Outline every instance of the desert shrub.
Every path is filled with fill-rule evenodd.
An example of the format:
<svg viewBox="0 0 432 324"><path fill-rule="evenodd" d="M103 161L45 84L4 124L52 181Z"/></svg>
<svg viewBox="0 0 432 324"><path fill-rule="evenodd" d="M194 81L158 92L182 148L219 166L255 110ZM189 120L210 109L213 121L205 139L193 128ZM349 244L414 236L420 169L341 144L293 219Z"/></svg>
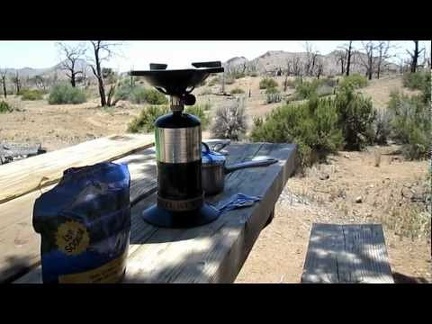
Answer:
<svg viewBox="0 0 432 324"><path fill-rule="evenodd" d="M344 77L340 80L339 84L342 88L343 87L347 85L350 84L352 85L354 89L362 88L367 86L368 82L367 78L357 73L354 73Z"/></svg>
<svg viewBox="0 0 432 324"><path fill-rule="evenodd" d="M323 83L323 85L325 85L332 88L336 87L338 83L338 80L336 78L329 76L328 77L321 79Z"/></svg>
<svg viewBox="0 0 432 324"><path fill-rule="evenodd" d="M44 93L40 90L34 89L26 89L21 91L20 92L22 101L23 100L29 101L42 100L43 98Z"/></svg>
<svg viewBox="0 0 432 324"><path fill-rule="evenodd" d="M242 139L245 134L247 130L247 124L245 108L243 100L239 98L234 102L220 107L216 110L211 127L211 131L212 135L216 138L224 138L234 140L238 140Z"/></svg>
<svg viewBox="0 0 432 324"><path fill-rule="evenodd" d="M132 89L132 90L129 96L129 99L132 103L137 104L147 103L151 105L166 105L168 102L168 100L164 94L155 89L146 89L142 87L137 86Z"/></svg>
<svg viewBox="0 0 432 324"><path fill-rule="evenodd" d="M13 105L11 105L7 102L2 100L1 102L0 100L0 113L12 112L14 110L12 106Z"/></svg>
<svg viewBox="0 0 432 324"><path fill-rule="evenodd" d="M169 107L162 105L154 105L152 106L144 107L141 112L139 116L136 117L128 124L127 131L133 133L148 133L154 131L154 123L157 118L165 114L169 113Z"/></svg>
<svg viewBox="0 0 432 324"><path fill-rule="evenodd" d="M278 85L277 81L272 78L266 77L262 79L261 80L259 84L259 88L262 89L274 88L278 86Z"/></svg>
<svg viewBox="0 0 432 324"><path fill-rule="evenodd" d="M215 77L208 81L208 86L210 87L215 85L221 82L220 81L220 80L218 76Z"/></svg>
<svg viewBox="0 0 432 324"><path fill-rule="evenodd" d="M189 106L184 109L185 113L188 113L194 115L199 118L201 122L201 126L202 130L205 130L207 127L209 123L209 119L207 113L206 114L207 107L204 105L192 105L194 106Z"/></svg>
<svg viewBox="0 0 432 324"><path fill-rule="evenodd" d="M282 100L282 96L279 90L274 87L270 87L272 88L267 88L265 92L266 98L266 102L267 104L272 103L277 103L281 101Z"/></svg>
<svg viewBox="0 0 432 324"><path fill-rule="evenodd" d="M231 90L231 94L242 94L246 92L242 89L240 88L239 88L235 88Z"/></svg>
<svg viewBox="0 0 432 324"><path fill-rule="evenodd" d="M73 87L68 83L62 83L54 86L51 91L49 95L48 102L50 104L78 104L82 103L86 101L86 97L83 91L79 88Z"/></svg>
<svg viewBox="0 0 432 324"><path fill-rule="evenodd" d="M284 88L295 88L296 84L295 80L287 79L288 80L284 80L283 84Z"/></svg>
<svg viewBox="0 0 432 324"><path fill-rule="evenodd" d="M234 84L236 79L232 76L233 75L228 74L226 75L225 75L224 79L224 83L228 85Z"/></svg>
<svg viewBox="0 0 432 324"><path fill-rule="evenodd" d="M430 88L430 71L418 71L420 72L412 73L407 73L403 75L403 86L408 88L412 90L422 90L424 87L425 83L428 83Z"/></svg>
<svg viewBox="0 0 432 324"><path fill-rule="evenodd" d="M339 127L342 131L345 144L345 149L352 150L361 150L367 145L372 144L374 138L373 125L375 117L375 111L374 111L371 98L365 98L362 94L354 92L354 85L349 83L342 86L336 93L335 104L339 117Z"/></svg>
<svg viewBox="0 0 432 324"><path fill-rule="evenodd" d="M251 133L251 141L260 141L296 143L299 147L298 156L298 164L300 170L320 160L324 160L329 153L336 152L340 147L342 143L342 133L337 127L338 119L337 110L331 99L321 99L315 98L306 103L296 104L292 103L287 105L282 106L274 110L264 119L260 118L254 120L254 128Z"/></svg>
<svg viewBox="0 0 432 324"><path fill-rule="evenodd" d="M143 88L133 82L131 82L129 78L124 78L126 79L121 80L117 86L115 90L114 96L114 100L118 101L119 100L130 100L131 95L134 89L137 88Z"/></svg>
<svg viewBox="0 0 432 324"><path fill-rule="evenodd" d="M315 95L321 97L333 94L334 90L333 87L329 86L325 81L325 79L315 79L311 81L303 81L298 77L293 83L296 90L295 95L295 99L298 100L308 99Z"/></svg>
<svg viewBox="0 0 432 324"><path fill-rule="evenodd" d="M316 93L318 97L322 97L326 96L331 95L334 93L334 88L331 87L325 84L321 84L316 90Z"/></svg>
<svg viewBox="0 0 432 324"><path fill-rule="evenodd" d="M391 122L392 116L390 112L386 109L376 109L375 115L375 119L373 124L374 132L374 142L379 145L386 145L391 134Z"/></svg>
<svg viewBox="0 0 432 324"><path fill-rule="evenodd" d="M388 108L393 115L391 123L392 133L392 138L399 143L402 144L402 152L405 157L411 160L428 158L431 143L431 125L430 120L431 118L430 103L424 103L422 96L411 96L411 97L398 93L392 93L388 106Z"/></svg>

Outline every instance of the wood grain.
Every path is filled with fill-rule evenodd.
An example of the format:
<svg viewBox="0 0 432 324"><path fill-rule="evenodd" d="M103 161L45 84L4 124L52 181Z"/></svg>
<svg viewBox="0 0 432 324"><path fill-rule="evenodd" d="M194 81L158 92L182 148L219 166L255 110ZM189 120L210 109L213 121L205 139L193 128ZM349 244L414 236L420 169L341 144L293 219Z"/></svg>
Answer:
<svg viewBox="0 0 432 324"><path fill-rule="evenodd" d="M394 283L388 257L382 226L379 224L369 224L347 225L325 224L313 223L301 281L303 283Z"/></svg>
<svg viewBox="0 0 432 324"><path fill-rule="evenodd" d="M99 162L115 160L132 153L152 146L154 142L154 135L131 135L116 135L105 137L82 143L77 145L32 157L26 159L3 165L0 168L0 204L55 183L61 178L65 169L72 167L76 167L95 164Z"/></svg>
<svg viewBox="0 0 432 324"><path fill-rule="evenodd" d="M279 163L263 168L247 169L236 171L226 178L226 187L224 192L214 197L208 198L208 202L215 204L230 197L239 192L251 195L262 195L262 200L251 207L239 209L224 213L215 221L207 225L188 229L171 229L155 227L145 222L142 218L142 211L157 201L155 193L137 202L132 211L132 221L131 238L125 283L131 283L196 282L200 283L233 282L247 257L255 241L266 222L288 178L294 170L294 163L296 151L296 145L259 143L253 144L239 144L235 143L226 148L229 153L227 164L247 160L259 155L265 155L279 159ZM30 283L41 282L41 271L39 267L16 281L18 283ZM153 163L154 173L156 168Z"/></svg>
<svg viewBox="0 0 432 324"><path fill-rule="evenodd" d="M55 186L51 185L40 190L34 191L2 204L0 204L0 282L10 281L33 268L39 263L40 257L40 235L35 232L32 225L33 208L34 202L42 193L47 191ZM114 162L118 163L122 162L128 164L129 171L131 175L131 188L130 192L131 204L134 205L141 199L156 191L156 165L154 149L150 148L143 151L131 154Z"/></svg>

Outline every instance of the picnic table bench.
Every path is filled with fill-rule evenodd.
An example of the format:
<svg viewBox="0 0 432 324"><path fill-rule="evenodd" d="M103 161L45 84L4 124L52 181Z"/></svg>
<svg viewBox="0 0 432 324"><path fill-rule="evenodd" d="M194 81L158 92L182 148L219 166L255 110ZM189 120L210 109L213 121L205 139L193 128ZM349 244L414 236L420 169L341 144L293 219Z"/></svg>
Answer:
<svg viewBox="0 0 432 324"><path fill-rule="evenodd" d="M55 151L0 167L0 183L2 174L12 181L14 176L2 171L3 167L15 165L20 172L22 181L28 180L30 184L18 189L18 184L8 186L8 191L0 197L0 282L29 283L41 283L40 250L40 236L32 229L32 210L35 199L42 193L52 188L59 179L60 171L72 166L86 165L104 160L127 163L131 176L131 184L132 228L124 283L169 283L173 282L214 283L228 283L234 281L261 231L273 213L276 202L288 179L295 169L296 144L248 143L233 143L224 149L228 150L227 164L248 160L261 155L276 158L279 162L264 168L240 170L226 176L225 191L215 196L207 198L208 202L214 204L223 201L240 192L248 195L261 196L262 200L249 207L225 212L215 221L203 226L187 229L172 229L155 227L142 220L142 211L156 201L157 170L154 147L150 147L154 136L142 135L141 141L139 135L124 135L119 139L111 138L112 143L106 138L98 141L103 144L101 149L92 141L69 148L69 153ZM32 168L33 176L27 174L30 169L30 159L41 159L39 168ZM47 174L48 170L44 162L53 165L54 172ZM49 178L38 187L38 177ZM128 142L134 142L136 147L130 144L127 153L125 148ZM61 155L70 162L62 164ZM115 146L124 153L120 154L114 149ZM21 169L27 166L27 173ZM107 150L111 150L111 155L106 154ZM53 158L59 159L54 163Z"/></svg>

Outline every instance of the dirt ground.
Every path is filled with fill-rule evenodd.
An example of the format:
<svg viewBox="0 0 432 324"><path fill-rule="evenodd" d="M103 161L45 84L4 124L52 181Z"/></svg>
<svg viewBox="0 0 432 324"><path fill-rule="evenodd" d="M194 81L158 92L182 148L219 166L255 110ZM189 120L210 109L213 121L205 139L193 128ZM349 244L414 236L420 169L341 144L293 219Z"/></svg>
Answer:
<svg viewBox="0 0 432 324"><path fill-rule="evenodd" d="M275 217L270 225L263 229L237 279L236 283L298 283L300 279L312 222L350 223L383 222L388 251L392 269L398 282L432 282L430 235L430 221L428 236L410 237L404 234L425 232L427 215L422 214L416 221L408 220L409 208L413 207L412 194L424 194L424 184L431 184L426 179L430 162L406 162L397 155L390 155L396 148L390 147L373 147L364 152L343 152L329 159L329 163L317 166L307 171L305 177L294 177L289 180L277 203ZM105 109L99 108L97 99L78 105L48 105L46 101L25 102L13 97L8 99L18 110L11 113L0 114L0 142L5 141L40 143L49 151L55 150L98 137L125 132L129 121L139 114L141 107L122 102L118 107ZM247 99L247 116L263 116L279 104L265 105L263 95L258 86L260 78L243 78L226 88L228 92L235 87L244 88L246 95L251 88L251 97ZM391 90L401 88L401 78L389 78L372 82L363 92L372 98L376 106L385 106ZM228 99L222 96L204 95L198 97L198 102L209 102L215 106ZM208 131L203 133L204 138L212 136ZM217 91L218 84L210 90ZM361 202L356 202L357 198L361 198Z"/></svg>

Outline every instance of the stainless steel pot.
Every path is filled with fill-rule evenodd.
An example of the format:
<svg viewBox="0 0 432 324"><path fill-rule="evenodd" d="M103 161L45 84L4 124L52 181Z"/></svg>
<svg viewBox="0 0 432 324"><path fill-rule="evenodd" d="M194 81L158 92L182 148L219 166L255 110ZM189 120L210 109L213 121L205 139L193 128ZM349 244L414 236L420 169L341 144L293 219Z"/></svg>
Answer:
<svg viewBox="0 0 432 324"><path fill-rule="evenodd" d="M260 160L243 162L227 166L225 165L226 161L225 156L218 152L211 151L206 143L202 143L205 149L202 154L202 186L206 196L218 194L224 190L225 175L238 170L247 168L268 166L279 161L273 158L267 158Z"/></svg>

